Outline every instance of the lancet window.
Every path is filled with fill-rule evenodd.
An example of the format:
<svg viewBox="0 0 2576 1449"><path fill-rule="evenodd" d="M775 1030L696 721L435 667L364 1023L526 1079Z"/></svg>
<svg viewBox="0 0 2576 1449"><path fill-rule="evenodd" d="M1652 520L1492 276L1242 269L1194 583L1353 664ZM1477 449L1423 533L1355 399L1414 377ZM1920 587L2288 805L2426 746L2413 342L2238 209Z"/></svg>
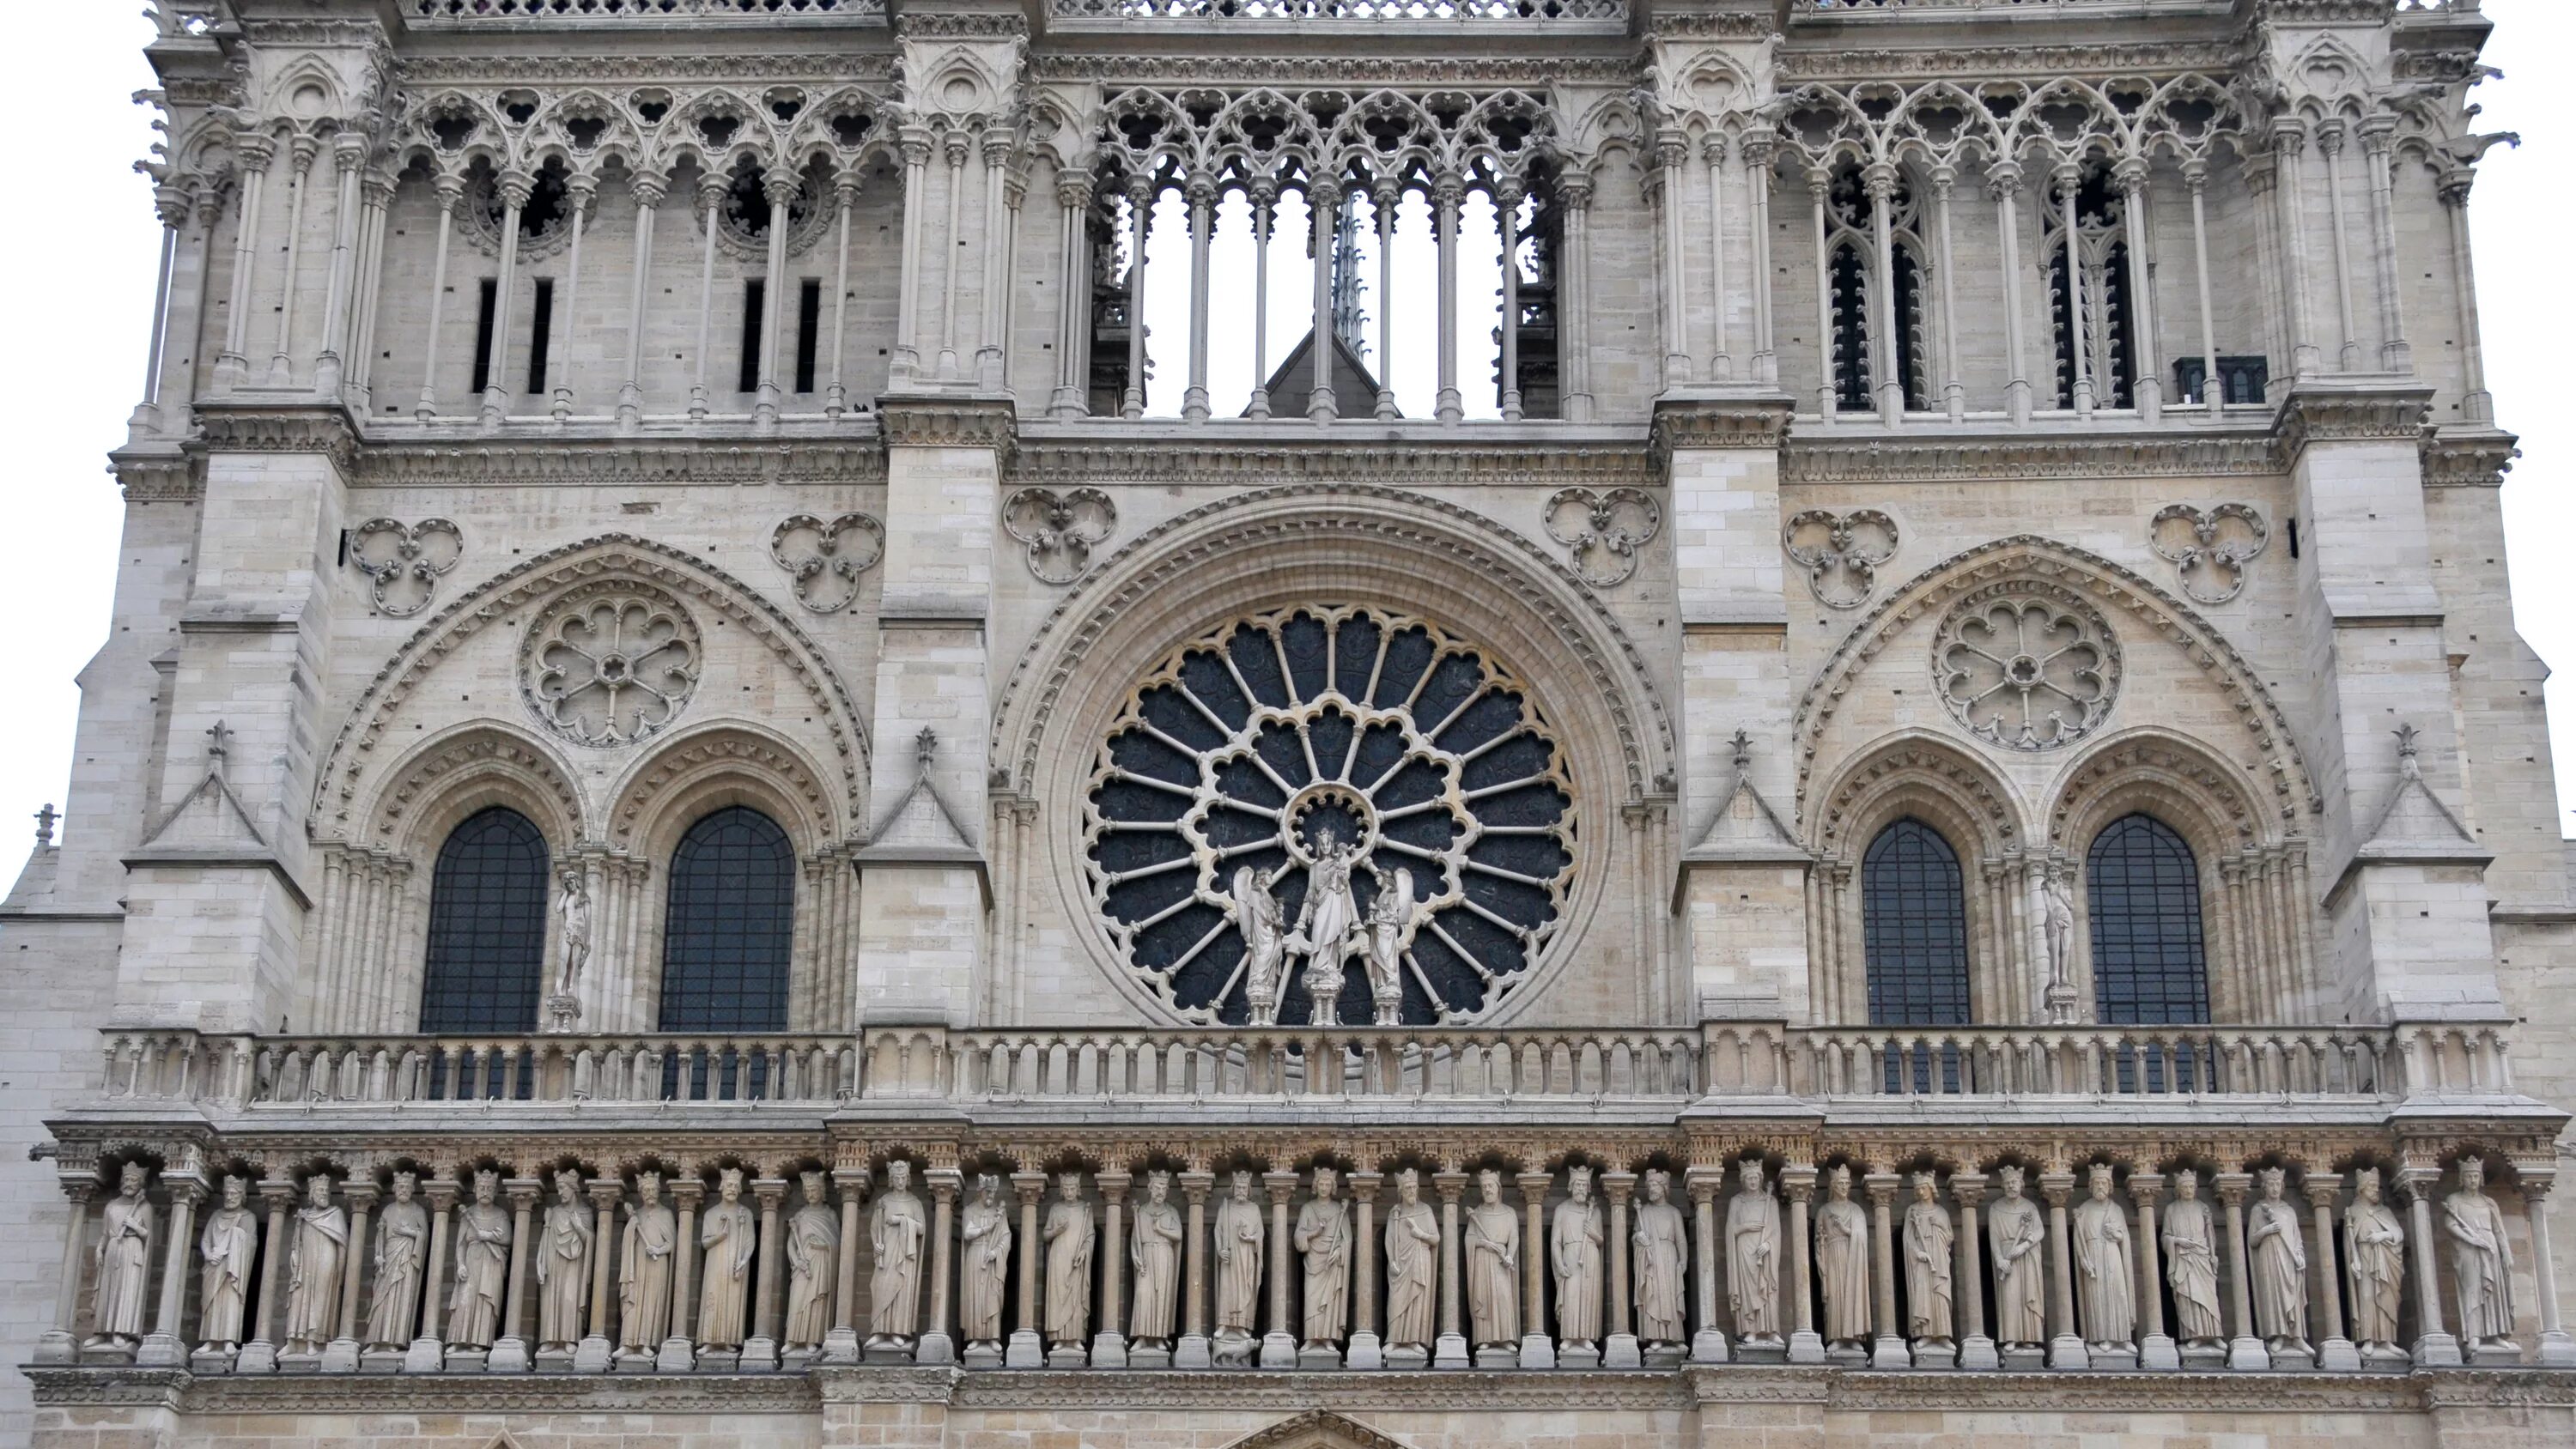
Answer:
<svg viewBox="0 0 2576 1449"><path fill-rule="evenodd" d="M793 847L784 831L766 815L745 806L729 806L701 818L686 831L672 855L667 901L658 1029L667 1032L773 1032L787 1029L796 864Z"/></svg>
<svg viewBox="0 0 2576 1449"><path fill-rule="evenodd" d="M502 806L480 811L455 827L440 848L432 880L426 954L418 1028L423 1033L464 1033L531 1030L536 1025L543 978L550 852L540 831L525 816Z"/></svg>
<svg viewBox="0 0 2576 1449"><path fill-rule="evenodd" d="M1947 841L1927 823L1908 817L1891 823L1872 842L1863 858L1863 925L1869 1018L1873 1024L1960 1025L1972 1019L1965 896L1959 859Z"/></svg>
<svg viewBox="0 0 2576 1449"><path fill-rule="evenodd" d="M2146 814L2132 814L2112 822L2095 839L2086 856L2087 905L2097 1019L2109 1023L2202 1023L2211 1018L2198 864L2189 846L2175 830Z"/></svg>
<svg viewBox="0 0 2576 1449"><path fill-rule="evenodd" d="M1924 312L1925 249L1914 188L1901 171L1891 166L1866 177L1860 167L1847 165L1833 173L1827 198L1828 274L1832 311L1833 383L1838 407L1861 412L1880 405L1882 391L1893 383L1904 408L1929 407L1923 366L1927 322ZM1874 260L1880 210L1885 209L1890 236L1885 275Z"/></svg>
<svg viewBox="0 0 2576 1449"><path fill-rule="evenodd" d="M2136 200L2115 194L2106 171L2097 167L2057 180L2045 225L2058 402L2064 408L2133 406L2135 311L2125 210Z"/></svg>

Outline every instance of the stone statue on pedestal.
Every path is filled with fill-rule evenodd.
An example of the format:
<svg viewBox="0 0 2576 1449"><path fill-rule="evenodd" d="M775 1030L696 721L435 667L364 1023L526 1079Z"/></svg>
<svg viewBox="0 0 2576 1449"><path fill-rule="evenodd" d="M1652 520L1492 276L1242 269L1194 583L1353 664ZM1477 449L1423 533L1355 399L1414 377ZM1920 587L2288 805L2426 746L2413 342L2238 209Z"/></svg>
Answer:
<svg viewBox="0 0 2576 1449"><path fill-rule="evenodd" d="M155 1220L154 1209L146 1197L147 1169L141 1162L126 1162L120 1172L120 1192L103 1209L93 1300L93 1334L85 1347L131 1349L145 1331L145 1302L150 1272L149 1255Z"/></svg>
<svg viewBox="0 0 2576 1449"><path fill-rule="evenodd" d="M1128 1329L1130 1348L1167 1349L1174 1335L1179 1276L1185 1231L1181 1211L1169 1201L1171 1174L1158 1170L1147 1174L1145 1198L1135 1208L1131 1232L1130 1258L1135 1280Z"/></svg>
<svg viewBox="0 0 2576 1449"><path fill-rule="evenodd" d="M2306 1329L2306 1279L2308 1262L2297 1208L2284 1199L2285 1177L2282 1168L2265 1168L2259 1175L2262 1195L2249 1212L2248 1237L2251 1255L2250 1287L2258 1330L2274 1352L2290 1349L2310 1351Z"/></svg>
<svg viewBox="0 0 2576 1449"><path fill-rule="evenodd" d="M2113 1198L2114 1172L2109 1165L2096 1164L2090 1169L2088 1197L2074 1212L2073 1231L2082 1335L2088 1345L2100 1349L2124 1349L2133 1346L2135 1330L2135 1270L2131 1250L2131 1235L2126 1212Z"/></svg>
<svg viewBox="0 0 2576 1449"><path fill-rule="evenodd" d="M870 1280L870 1332L864 1348L881 1351L910 1350L918 1340L923 1253L929 1234L923 1202L911 1189L911 1163L895 1158L886 1163L886 1187L870 1207L869 1230L873 1264ZM1003 1261L997 1266L992 1284L991 1339L1000 1338L1000 1290L1007 1276L1010 1233L1006 1216L996 1207ZM975 1278L976 1244L989 1239L990 1229L968 1238L968 1280ZM994 1186L989 1177L982 1180L987 1189ZM989 1207L993 1192L985 1193Z"/></svg>
<svg viewBox="0 0 2576 1449"><path fill-rule="evenodd" d="M750 1268L756 1247L757 1221L751 1209L741 1201L744 1183L741 1169L725 1168L719 1176L717 1202L709 1206L700 1223L701 1291L698 1336L701 1347L739 1350L747 1336L746 1305Z"/></svg>
<svg viewBox="0 0 2576 1449"><path fill-rule="evenodd" d="M246 1206L247 1184L243 1178L228 1175L223 1182L220 1205L208 1215L199 1243L202 1265L199 1329L201 1349L226 1353L238 1347L251 1287L258 1242L257 1216ZM379 1312L385 1300L384 1275L380 1267L378 1295ZM388 1227L394 1214L388 1209ZM407 1328L401 1341L409 1341Z"/></svg>
<svg viewBox="0 0 2576 1449"><path fill-rule="evenodd" d="M1403 954L1413 918L1412 872L1399 867L1392 872L1392 881L1378 892L1367 914L1366 963L1375 1025L1400 1026L1402 1018L1402 972Z"/></svg>
<svg viewBox="0 0 2576 1449"><path fill-rule="evenodd" d="M1384 1245L1387 1279L1387 1328L1385 1346L1389 1354L1400 1349L1428 1350L1435 1336L1436 1280L1441 1232L1436 1211L1421 1199L1419 1171L1408 1167L1396 1175L1396 1203L1388 1214Z"/></svg>
<svg viewBox="0 0 2576 1449"><path fill-rule="evenodd" d="M998 1352L1003 1333L1003 1297L1009 1274L1014 1236L1008 1209L999 1201L999 1180L994 1174L979 1175L976 1196L966 1206L961 1221L963 1263L960 1302L960 1329L969 1346Z"/></svg>
<svg viewBox="0 0 2576 1449"><path fill-rule="evenodd" d="M1907 1209L1904 1221L1904 1246L1909 1336L1917 1343L1946 1347L1953 1342L1954 1279L1953 1270L1956 1233L1947 1210L1938 1201L1936 1175L1926 1170L1913 1177L1914 1200Z"/></svg>
<svg viewBox="0 0 2576 1449"><path fill-rule="evenodd" d="M2024 1170L2008 1163L1999 1172L2000 1195L1988 1217L1988 1230L1995 1277L1995 1337L1998 1345L2037 1346L2046 1342L2044 1255L2047 1229L2039 1206L2024 1195Z"/></svg>
<svg viewBox="0 0 2576 1449"><path fill-rule="evenodd" d="M2403 1276L2405 1233L2398 1212L2384 1201L2381 1174L2377 1168L2363 1168L2357 1175L2355 1197L2345 1217L2346 1259L2350 1278L2354 1341L2368 1357L2375 1348L2382 1357L2397 1353Z"/></svg>
<svg viewBox="0 0 2576 1449"><path fill-rule="evenodd" d="M1867 1213L1851 1199L1851 1171L1840 1164L1827 1173L1827 1200L1815 1211L1815 1275L1821 1287L1824 1305L1824 1338L1829 1346L1866 1349L1872 1339L1868 1271L1871 1246Z"/></svg>
<svg viewBox="0 0 2576 1449"><path fill-rule="evenodd" d="M2218 1277L2213 1216L2208 1203L2197 1196L2198 1175L2187 1168L2173 1175L2174 1202L2168 1206L2161 1224L2168 1283L2175 1305L2179 1340L2186 1345L2210 1345L2222 1342L2225 1336L2220 1317Z"/></svg>
<svg viewBox="0 0 2576 1449"><path fill-rule="evenodd" d="M590 1209L582 1200L580 1177L568 1168L555 1174L557 1200L546 1209L536 1253L536 1277L541 1289L538 1338L540 1349L569 1349L584 1336L589 1278L589 1257L595 1232Z"/></svg>
<svg viewBox="0 0 2576 1449"><path fill-rule="evenodd" d="M1349 1202L1335 1198L1336 1174L1330 1166L1317 1166L1313 1174L1313 1197L1301 1207L1294 1229L1294 1246L1303 1258L1303 1347L1312 1349L1336 1348L1347 1332L1352 1266L1352 1235Z"/></svg>
<svg viewBox="0 0 2576 1449"><path fill-rule="evenodd" d="M296 1353L320 1353L333 1337L349 1231L347 1213L332 1200L333 1182L328 1175L317 1171L307 1179L307 1202L296 1214L288 1267L286 1350Z"/></svg>
<svg viewBox="0 0 2576 1449"><path fill-rule="evenodd" d="M1605 1229L1600 1204L1592 1198L1592 1169L1580 1164L1568 1168L1568 1198L1555 1210L1550 1235L1551 1260L1555 1281L1559 1348L1579 1351L1597 1346L1602 1332Z"/></svg>
<svg viewBox="0 0 2576 1449"><path fill-rule="evenodd" d="M1670 1174L1660 1168L1648 1171L1643 1180L1643 1200L1637 1209L1632 1234L1634 1288L1639 1338L1645 1347L1680 1347L1689 1340L1685 1284L1689 1254L1687 1226L1681 1210L1670 1202Z"/></svg>
<svg viewBox="0 0 2576 1449"><path fill-rule="evenodd" d="M630 1215L621 1238L619 1287L620 1303L620 1352L628 1354L655 1355L667 1332L672 1301L677 1237L674 1211L662 1201L662 1175L648 1167L638 1174L637 1204Z"/></svg>
<svg viewBox="0 0 2576 1449"><path fill-rule="evenodd" d="M1256 1328L1266 1229L1262 1213L1251 1197L1252 1174L1240 1169L1231 1175L1228 1197L1219 1205L1214 1224L1214 1252L1217 1268L1215 1303L1216 1315L1214 1358L1223 1363L1247 1362L1257 1343Z"/></svg>
<svg viewBox="0 0 2576 1449"><path fill-rule="evenodd" d="M449 1308L448 1343L462 1348L489 1348L497 1339L512 1236L511 1213L497 1204L498 1174L485 1168L475 1173L472 1200L458 1210L456 1229L456 1278Z"/></svg>
<svg viewBox="0 0 2576 1449"><path fill-rule="evenodd" d="M840 1244L839 1222L827 1199L824 1173L808 1169L800 1174L800 1206L784 1228L789 1281L781 1344L787 1348L818 1348L831 1327L831 1302Z"/></svg>
<svg viewBox="0 0 2576 1449"><path fill-rule="evenodd" d="M1236 909L1235 920L1246 944L1245 979L1249 1024L1255 1027L1276 1026L1283 983L1288 937L1281 907L1252 866L1239 867L1233 876L1231 893Z"/></svg>
<svg viewBox="0 0 2576 1449"><path fill-rule="evenodd" d="M1769 1347L1782 1341L1779 1278L1781 1227L1779 1203L1765 1183L1763 1164L1756 1158L1745 1158L1739 1165L1740 1190L1729 1201L1726 1223L1729 1304L1740 1342Z"/></svg>
<svg viewBox="0 0 2576 1449"><path fill-rule="evenodd" d="M1516 1349L1521 1336L1518 1281L1520 1240L1519 1214L1502 1202L1500 1173L1489 1168L1477 1174L1480 1200L1469 1212L1463 1234L1466 1260L1465 1274L1474 1344L1480 1349Z"/></svg>
<svg viewBox="0 0 2576 1449"><path fill-rule="evenodd" d="M1045 1338L1050 1347L1083 1347L1088 1337L1092 1258L1096 1231L1089 1205L1082 1200L1080 1174L1068 1170L1059 1176L1060 1199L1050 1206L1043 1232L1046 1246L1044 1304Z"/></svg>
<svg viewBox="0 0 2576 1449"><path fill-rule="evenodd" d="M2460 1308L2459 1336L2463 1347L2502 1353L2519 1352L2513 1341L2512 1264L2510 1245L2501 1208L2484 1193L2484 1164L2475 1157L2463 1157L2458 1166L2458 1187L2443 1200L2444 1223L2452 1243L2452 1260Z"/></svg>

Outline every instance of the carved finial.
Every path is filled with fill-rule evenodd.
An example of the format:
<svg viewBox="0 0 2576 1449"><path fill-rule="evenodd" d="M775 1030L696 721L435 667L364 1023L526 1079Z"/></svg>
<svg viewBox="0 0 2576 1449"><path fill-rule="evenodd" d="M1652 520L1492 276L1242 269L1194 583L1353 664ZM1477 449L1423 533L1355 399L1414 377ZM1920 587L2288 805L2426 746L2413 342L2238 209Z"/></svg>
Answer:
<svg viewBox="0 0 2576 1449"><path fill-rule="evenodd" d="M60 817L54 805L49 802L33 814L37 823L36 836L36 845L39 849L52 847L55 827Z"/></svg>
<svg viewBox="0 0 2576 1449"><path fill-rule="evenodd" d="M2418 729L2410 723L2403 723L2393 732L2397 740L2398 762L2402 777L2412 779L2420 777L2420 766L2418 760L2419 747L2417 743Z"/></svg>
<svg viewBox="0 0 2576 1449"><path fill-rule="evenodd" d="M1732 739L1732 760L1735 770L1740 774L1746 770L1749 764L1751 751L1751 743L1749 732L1739 726Z"/></svg>
<svg viewBox="0 0 2576 1449"><path fill-rule="evenodd" d="M230 730L226 723L220 719L206 729L205 734L208 740L206 755L209 774L219 776L223 774L229 746Z"/></svg>
<svg viewBox="0 0 2576 1449"><path fill-rule="evenodd" d="M938 745L938 736L935 728L925 725L915 739L914 757L917 767L926 770L934 759Z"/></svg>

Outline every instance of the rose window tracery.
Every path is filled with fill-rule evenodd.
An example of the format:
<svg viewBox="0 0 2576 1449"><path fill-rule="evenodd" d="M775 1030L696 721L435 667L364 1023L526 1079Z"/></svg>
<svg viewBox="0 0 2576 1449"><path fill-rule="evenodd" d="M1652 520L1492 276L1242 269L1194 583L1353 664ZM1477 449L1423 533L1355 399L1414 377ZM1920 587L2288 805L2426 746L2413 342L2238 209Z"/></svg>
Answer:
<svg viewBox="0 0 2576 1449"><path fill-rule="evenodd" d="M2007 584L1974 591L1952 608L1935 639L1932 662L1936 687L1952 713L1972 734L2004 748L2034 751L2061 747L2094 732L2108 715L2117 693L2121 657L2106 620L2084 602L2041 585Z"/></svg>
<svg viewBox="0 0 2576 1449"><path fill-rule="evenodd" d="M521 686L529 705L549 728L578 744L604 747L630 744L660 731L676 717L698 684L702 655L697 625L682 606L656 591L610 582L578 589L548 608L528 631L522 651Z"/></svg>
<svg viewBox="0 0 2576 1449"><path fill-rule="evenodd" d="M1427 1023L1476 1019L1496 1006L1538 961L1564 914L1577 834L1565 757L1523 684L1481 649L1423 621L1374 609L1307 607L1242 618L1172 652L1138 687L1108 734L1084 797L1084 871L1096 905L1126 968L1176 1012L1195 1022L1313 1022L1317 991L1338 981L1339 1021Z"/></svg>

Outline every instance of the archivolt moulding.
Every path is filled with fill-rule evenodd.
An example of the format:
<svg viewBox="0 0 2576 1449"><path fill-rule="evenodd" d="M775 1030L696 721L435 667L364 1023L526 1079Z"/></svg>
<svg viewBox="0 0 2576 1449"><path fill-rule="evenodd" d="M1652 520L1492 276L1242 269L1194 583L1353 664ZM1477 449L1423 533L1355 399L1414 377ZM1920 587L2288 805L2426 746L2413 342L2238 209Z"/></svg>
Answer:
<svg viewBox="0 0 2576 1449"><path fill-rule="evenodd" d="M2078 827L2102 824L2100 802L2106 791L2126 791L2141 785L2183 800L2220 838L2195 841L2195 846L2234 850L2271 843L2278 834L2253 805L2257 795L2235 766L2204 747L2148 726L2118 733L2094 745L2070 765L2054 790L2046 823L2049 844L2071 852L2089 843L2090 831ZM2169 818L2167 824L2184 829L2195 822Z"/></svg>
<svg viewBox="0 0 2576 1449"><path fill-rule="evenodd" d="M308 833L317 841L346 840L371 756L415 690L435 667L486 629L586 583L623 577L648 585L722 616L769 650L806 689L833 744L845 818L857 818L870 756L860 714L828 656L779 607L713 565L662 544L623 533L608 533L536 555L466 591L431 617L391 656L362 692L323 760L307 822Z"/></svg>
<svg viewBox="0 0 2576 1449"><path fill-rule="evenodd" d="M548 805L559 815L548 835L558 849L589 836L587 813L569 767L542 742L498 723L478 722L435 737L416 749L390 774L390 782L373 798L363 815L366 836L374 847L402 852L407 834L417 836L427 808L443 802L457 790L479 780L496 780L525 812L544 817ZM414 840L412 854L435 849L439 842Z"/></svg>
<svg viewBox="0 0 2576 1449"><path fill-rule="evenodd" d="M2322 813L2324 804L2280 705L2235 647L2187 604L2131 570L2076 546L2034 535L2013 535L1968 549L1924 570L1865 615L1820 666L1792 714L1791 738L1798 753L1795 811L1805 825L1823 733L1864 669L1917 619L1944 611L1968 593L2018 576L2057 586L2093 601L2107 617L2134 620L2138 638L2159 638L2181 650L2232 705L2258 756L2267 761L2278 814L2285 824L2299 812Z"/></svg>
<svg viewBox="0 0 2576 1449"><path fill-rule="evenodd" d="M607 813L606 842L613 848L635 853L641 845L657 844L666 801L700 783L723 778L755 781L759 792L793 801L788 823L806 854L830 846L845 834L827 789L794 745L740 720L711 722L663 744L634 767L616 787ZM783 801L757 801L766 808Z"/></svg>

